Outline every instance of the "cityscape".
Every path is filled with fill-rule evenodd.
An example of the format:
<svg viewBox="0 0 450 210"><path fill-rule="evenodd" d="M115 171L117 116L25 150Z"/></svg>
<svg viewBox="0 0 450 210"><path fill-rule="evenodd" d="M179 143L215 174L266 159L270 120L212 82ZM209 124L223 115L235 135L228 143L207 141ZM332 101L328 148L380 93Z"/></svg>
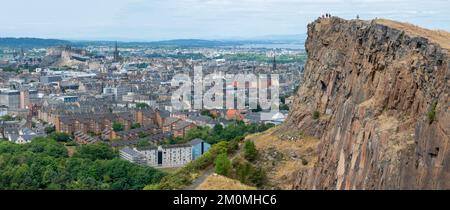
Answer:
<svg viewBox="0 0 450 210"><path fill-rule="evenodd" d="M165 1L151 0L56 2L51 0L29 3L20 0L2 4L7 14L0 13L0 190L39 191L45 190L136 191L148 192L153 201L161 203L168 201L153 196L155 192L180 193L169 198L172 206L196 206L221 205L211 190L233 197L224 199L229 205L275 206L297 201L283 198L278 191L316 190L450 190L450 56L449 1L436 0L427 2L394 0L386 8L387 1L307 0L225 1L207 0Z"/></svg>
<svg viewBox="0 0 450 210"><path fill-rule="evenodd" d="M241 122L247 125L269 127L283 123L288 115L289 107L302 76L306 55L303 48L273 48L256 45L262 41L218 42L203 40L177 40L153 43L105 42L72 42L61 40L29 39L2 39L3 43L20 42L24 45L3 46L0 54L2 86L0 94L1 112L1 137L6 141L18 144L27 144L38 138L54 138L70 150L85 145L106 145L119 153L119 157L135 164L160 168L180 168L206 152L218 140L196 138L196 132L205 129L223 129ZM177 110L172 106L171 98L176 88L170 84L176 74L186 74L193 76L195 66L201 66L203 75L218 72L225 74L278 74L282 101L277 111L263 110L259 107L250 107L248 103L243 109L236 106L226 109L195 109ZM237 86L223 85L223 91L238 89ZM265 41L262 45L272 46L272 41Z"/></svg>

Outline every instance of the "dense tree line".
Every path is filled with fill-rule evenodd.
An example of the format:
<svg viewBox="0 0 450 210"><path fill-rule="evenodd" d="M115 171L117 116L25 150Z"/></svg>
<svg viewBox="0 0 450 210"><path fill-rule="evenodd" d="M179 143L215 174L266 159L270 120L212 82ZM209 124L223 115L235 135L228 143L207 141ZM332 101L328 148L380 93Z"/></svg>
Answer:
<svg viewBox="0 0 450 210"><path fill-rule="evenodd" d="M117 190L142 189L145 185L153 183L158 183L165 174L153 168L136 165L117 158L117 154L109 146L101 144L95 145L86 145L77 148L73 156L69 157L68 152L64 145L48 138L36 138L31 143L23 145L19 145L4 141L0 142L0 189L108 189Z"/></svg>

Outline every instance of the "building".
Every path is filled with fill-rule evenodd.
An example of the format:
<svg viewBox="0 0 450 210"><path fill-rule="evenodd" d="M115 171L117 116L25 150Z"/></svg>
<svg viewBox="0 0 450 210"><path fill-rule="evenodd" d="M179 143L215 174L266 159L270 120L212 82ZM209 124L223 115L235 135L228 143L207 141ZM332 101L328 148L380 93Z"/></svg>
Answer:
<svg viewBox="0 0 450 210"><path fill-rule="evenodd" d="M116 132L112 130L112 131L109 132L109 136L107 136L107 133L103 133L104 138L108 137L107 139L111 140L113 139L128 140L132 140L146 137L157 132L159 128L155 125L149 125L147 126L141 127L139 128L121 131Z"/></svg>
<svg viewBox="0 0 450 210"><path fill-rule="evenodd" d="M144 110L139 110L135 112L135 116L136 122L140 124L141 126L145 126L154 125L158 124L157 119L157 115L159 114L151 109L146 109Z"/></svg>
<svg viewBox="0 0 450 210"><path fill-rule="evenodd" d="M211 145L207 143L204 140L197 138L192 140L187 144L191 145L192 149L192 160L196 160L197 159L211 148Z"/></svg>
<svg viewBox="0 0 450 210"><path fill-rule="evenodd" d="M226 119L231 120L243 120L244 118L243 110L230 109L226 111Z"/></svg>
<svg viewBox="0 0 450 210"><path fill-rule="evenodd" d="M173 135L176 137L185 137L188 131L189 130L195 127L197 127L193 123L182 120L181 120L177 122L176 122L171 132L173 132Z"/></svg>
<svg viewBox="0 0 450 210"><path fill-rule="evenodd" d="M19 108L22 109L31 109L31 106L32 104L37 102L38 96L38 92L37 90L33 90L23 89L25 90L20 90L20 94L19 99L20 100L19 104Z"/></svg>
<svg viewBox="0 0 450 210"><path fill-rule="evenodd" d="M4 90L0 90L0 105L6 106L9 108L20 108L20 93L18 90L2 89Z"/></svg>
<svg viewBox="0 0 450 210"><path fill-rule="evenodd" d="M141 164L145 162L146 165L159 168L172 168L181 167L185 165L191 161L197 159L211 148L211 145L207 143L201 139L195 139L186 144L167 145L155 146L149 146L141 148L136 148L132 149L126 146L124 151L121 150L121 156L122 158L135 163L140 162ZM142 160L142 155L143 157L146 160Z"/></svg>
<svg viewBox="0 0 450 210"><path fill-rule="evenodd" d="M211 128L212 128L217 124L218 124L215 120L208 116L204 116L203 115L199 116L191 116L186 119L187 122L191 122L198 126L207 126Z"/></svg>
<svg viewBox="0 0 450 210"><path fill-rule="evenodd" d="M170 118L166 118L162 121L164 121L162 125L162 128L163 132L171 132L175 126L175 125L178 121L182 121L180 119L176 118L168 117Z"/></svg>
<svg viewBox="0 0 450 210"><path fill-rule="evenodd" d="M281 124L282 123L286 120L287 116L287 113L282 113L283 111L279 112L261 112L261 121L263 121L265 123L271 123L277 125Z"/></svg>
<svg viewBox="0 0 450 210"><path fill-rule="evenodd" d="M159 147L158 148L158 161L157 163L158 167L166 167L171 168L176 167L180 167L188 163L192 160L192 149L191 145L187 144L179 144L175 145L163 145Z"/></svg>
<svg viewBox="0 0 450 210"><path fill-rule="evenodd" d="M35 136L31 135L12 135L8 136L8 141L18 144L25 144L30 143Z"/></svg>
<svg viewBox="0 0 450 210"><path fill-rule="evenodd" d="M57 99L65 103L74 103L79 101L79 97L77 96L62 96Z"/></svg>
<svg viewBox="0 0 450 210"><path fill-rule="evenodd" d="M21 109L25 109L29 107L30 103L30 98L28 90L24 90L20 91L20 103L19 108Z"/></svg>
<svg viewBox="0 0 450 210"><path fill-rule="evenodd" d="M122 158L135 163L137 162L144 163L149 166L161 168L172 168L181 167L193 160L192 153L193 147L189 144L179 144L173 145L152 146L141 148L136 148L132 149L128 147L123 148L121 151L121 156ZM144 160L141 160L143 156Z"/></svg>
<svg viewBox="0 0 450 210"><path fill-rule="evenodd" d="M28 128L16 128L10 127L12 128L5 128L3 131L3 137L7 139L9 141L18 144L24 144L29 143L31 142L33 138L38 137L38 136L35 132Z"/></svg>
<svg viewBox="0 0 450 210"><path fill-rule="evenodd" d="M181 167L188 163L192 160L192 146L188 144L178 144L176 145L164 145L157 147L152 146L152 147L137 149L135 150L146 157L147 163L150 166L164 168L170 168Z"/></svg>
<svg viewBox="0 0 450 210"><path fill-rule="evenodd" d="M80 131L78 131L74 133L74 140L79 144L92 144L96 143L100 141L98 138L99 137L94 137L84 133Z"/></svg>
<svg viewBox="0 0 450 210"><path fill-rule="evenodd" d="M116 87L107 87L103 88L103 94L106 95L114 95L114 99L120 101L123 99L123 96L127 95L131 90L132 89L126 86L120 85Z"/></svg>
<svg viewBox="0 0 450 210"><path fill-rule="evenodd" d="M159 132L151 135L145 138L140 139L128 140L120 140L105 142L108 144L112 146L113 147L118 147L131 146L139 144L141 142L152 142L156 144L161 142L173 135L170 133L163 133Z"/></svg>
<svg viewBox="0 0 450 210"><path fill-rule="evenodd" d="M285 111L282 111L278 112L254 112L256 113L251 112L247 113L243 121L247 123L264 123L268 124L269 123L273 124L278 125L284 122L287 117L288 112L287 114Z"/></svg>
<svg viewBox="0 0 450 210"><path fill-rule="evenodd" d="M135 120L134 114L130 112L124 112L115 114L111 113L81 113L73 115L64 115L52 114L51 111L39 110L39 119L53 124L58 132L62 132L72 134L77 131L80 131L84 133L88 133L91 132L95 134L100 134L106 129L111 129L114 122L118 122L124 126L124 130L129 130L132 124Z"/></svg>
<svg viewBox="0 0 450 210"><path fill-rule="evenodd" d="M154 146L146 146L148 147L140 148L136 148L137 151L144 155L147 161L147 163L149 166L156 167L158 166L158 147Z"/></svg>
<svg viewBox="0 0 450 210"><path fill-rule="evenodd" d="M125 147L120 150L119 154L121 158L133 163L135 163L141 165L147 165L147 161L144 155L139 152L136 150L129 147Z"/></svg>
<svg viewBox="0 0 450 210"><path fill-rule="evenodd" d="M41 76L40 78L40 82L46 84L56 82L62 81L62 77L57 75L47 75L45 76Z"/></svg>

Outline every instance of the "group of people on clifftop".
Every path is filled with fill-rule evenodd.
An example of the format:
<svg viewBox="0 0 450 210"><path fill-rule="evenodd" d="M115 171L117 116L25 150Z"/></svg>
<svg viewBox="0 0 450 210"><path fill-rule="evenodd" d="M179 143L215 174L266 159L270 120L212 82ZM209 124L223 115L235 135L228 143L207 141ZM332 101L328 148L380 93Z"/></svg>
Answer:
<svg viewBox="0 0 450 210"><path fill-rule="evenodd" d="M320 15L318 19L324 19L331 18L332 17L330 13L324 13L326 14L322 14L321 17Z"/></svg>

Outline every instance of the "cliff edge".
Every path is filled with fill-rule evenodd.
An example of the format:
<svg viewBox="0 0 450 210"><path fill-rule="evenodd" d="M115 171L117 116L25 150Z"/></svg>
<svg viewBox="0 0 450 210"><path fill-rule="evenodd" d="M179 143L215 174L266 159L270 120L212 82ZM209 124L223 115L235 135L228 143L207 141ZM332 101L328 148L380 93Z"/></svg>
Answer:
<svg viewBox="0 0 450 210"><path fill-rule="evenodd" d="M305 68L304 79L294 101L289 117L282 130L300 130L306 135L313 136L320 139L317 151L318 156L313 167L299 170L293 174L293 189L450 189L450 110L449 106L450 64L448 55L450 48L450 33L442 31L433 31L402 23L382 19L369 21L349 20L334 17L315 21L308 25L308 38L306 44L308 59Z"/></svg>

